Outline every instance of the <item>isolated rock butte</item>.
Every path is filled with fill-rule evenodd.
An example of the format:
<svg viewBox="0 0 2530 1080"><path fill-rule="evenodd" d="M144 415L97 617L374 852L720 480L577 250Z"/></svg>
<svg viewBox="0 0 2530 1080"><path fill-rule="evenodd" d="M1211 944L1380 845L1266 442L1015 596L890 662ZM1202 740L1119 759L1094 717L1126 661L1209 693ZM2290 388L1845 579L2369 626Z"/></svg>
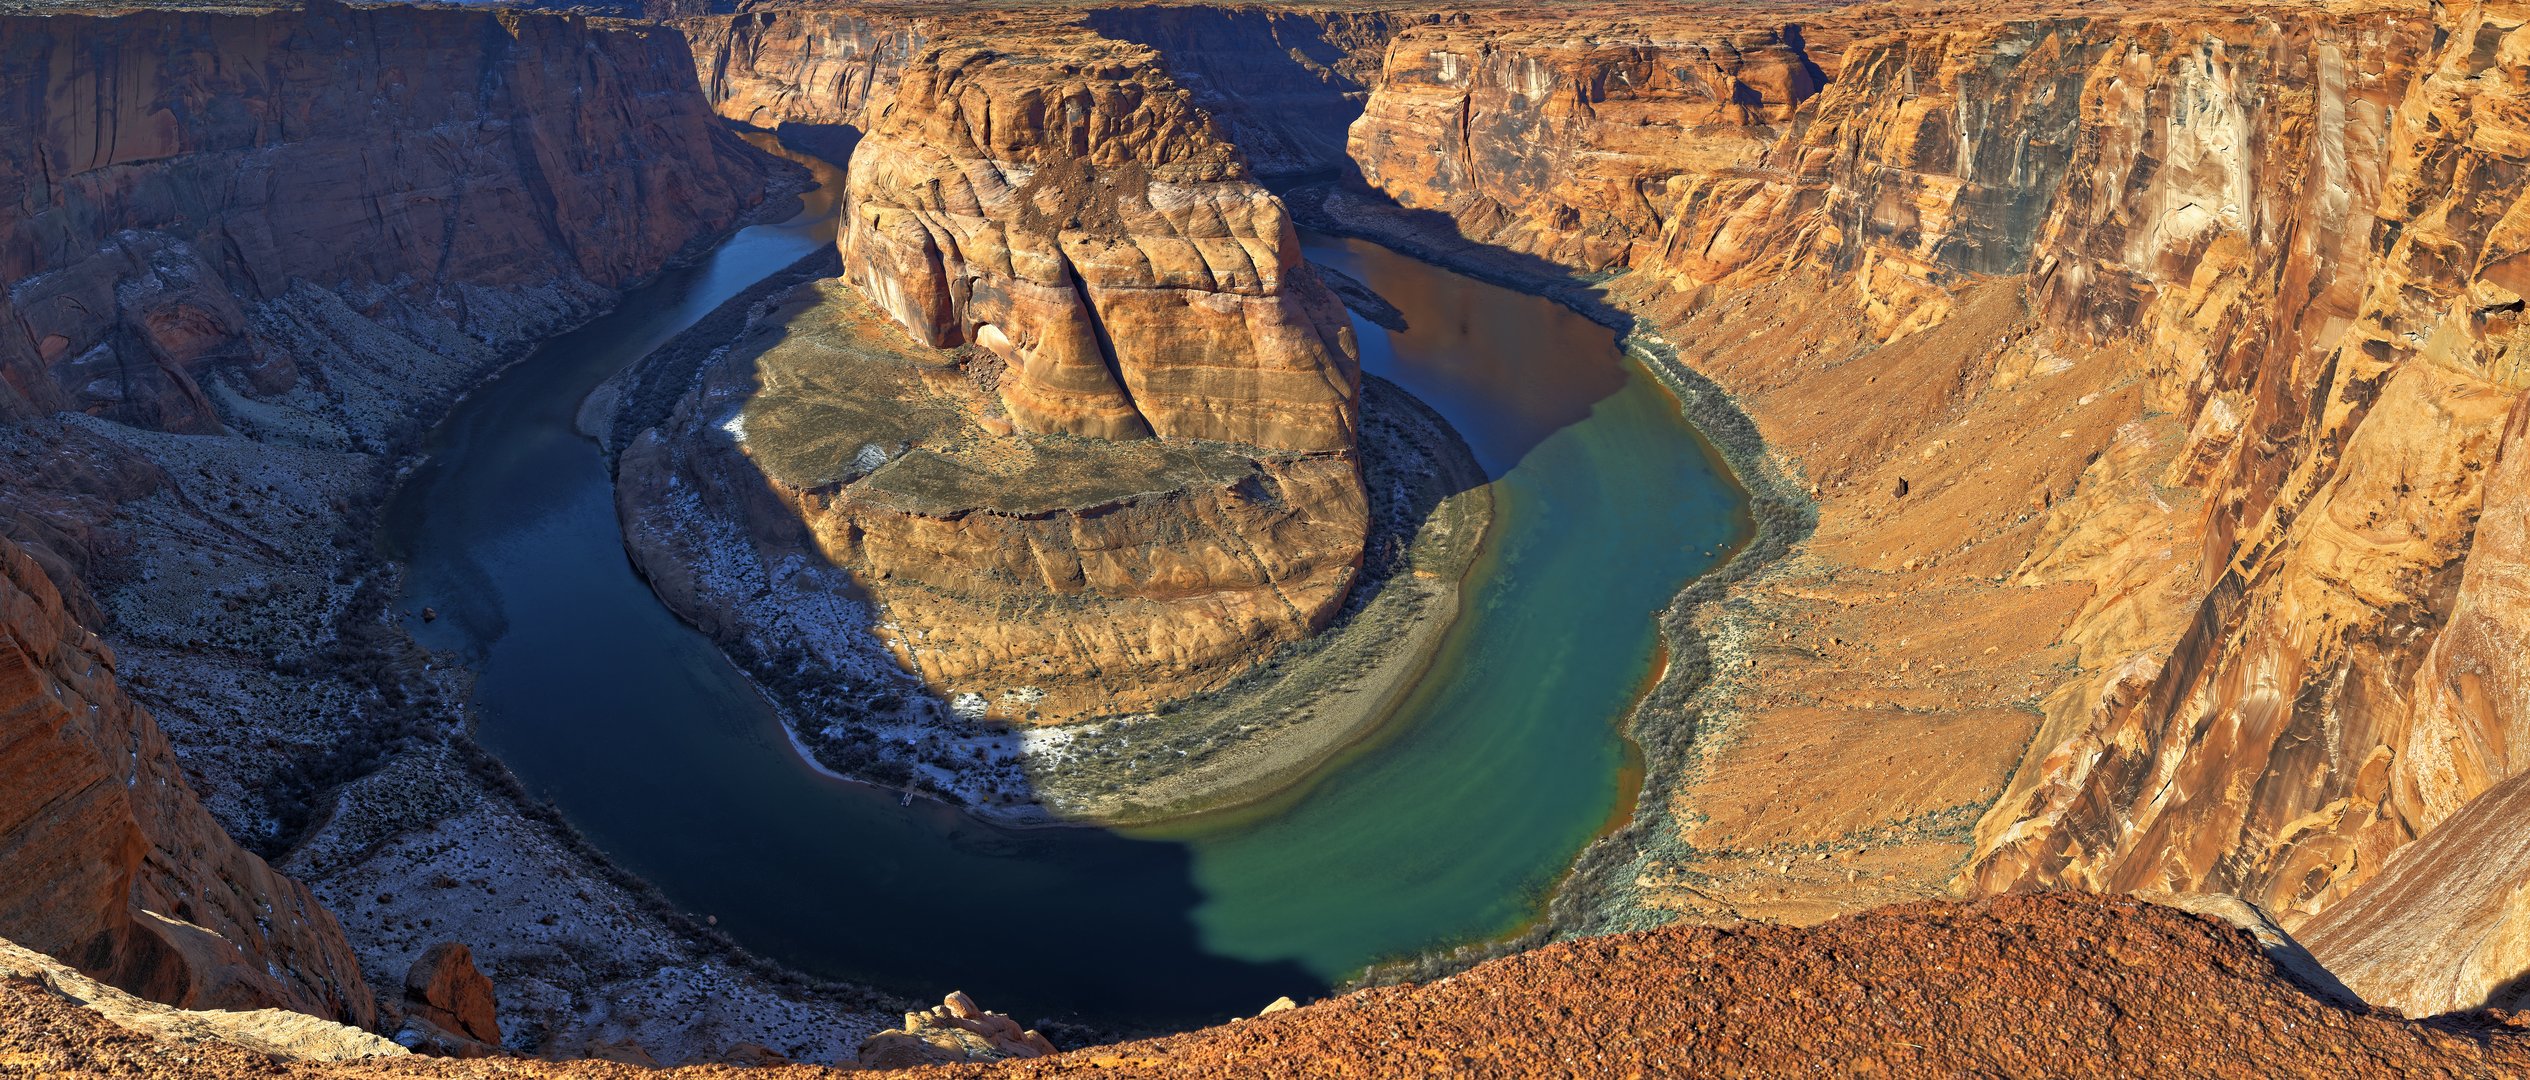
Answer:
<svg viewBox="0 0 2530 1080"><path fill-rule="evenodd" d="M1130 711L1217 687L1287 643L1325 626L1341 606L1358 571L1370 517L1353 457L1015 433L972 374L985 355L937 351L909 342L866 300L840 282L818 282L792 293L775 319L713 364L663 429L628 446L618 468L618 506L635 559L672 606L725 641L760 629L738 610L750 598L720 587L710 541L678 518L690 502L707 519L743 523L758 566L777 567L806 556L852 572L896 661L945 697L975 694L997 719L1051 722ZM746 438L728 436L733 415Z"/></svg>
<svg viewBox="0 0 2530 1080"><path fill-rule="evenodd" d="M377 1005L335 921L304 888L237 846L198 803L172 751L148 715L130 702L116 684L113 652L67 613L53 583L17 544L0 540L0 743L0 934L150 1001L188 1008L245 1009L280 1007L363 1026L374 1023Z"/></svg>
<svg viewBox="0 0 2530 1080"><path fill-rule="evenodd" d="M1250 179L1245 160L1149 50L1065 28L1047 28L1024 43L933 43L916 59L852 156L841 242L847 278L926 346L981 345L1009 365L998 381L998 397L1018 429L1114 439L1155 435L1305 451L1350 451L1356 442L1359 361L1344 310L1300 259L1296 232L1281 202Z"/></svg>

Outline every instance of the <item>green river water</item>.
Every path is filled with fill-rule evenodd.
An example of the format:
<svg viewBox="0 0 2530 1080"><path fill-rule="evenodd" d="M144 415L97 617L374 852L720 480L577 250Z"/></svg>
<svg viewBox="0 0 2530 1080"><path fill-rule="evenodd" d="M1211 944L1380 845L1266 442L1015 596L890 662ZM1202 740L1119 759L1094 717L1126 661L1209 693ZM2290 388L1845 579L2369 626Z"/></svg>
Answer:
<svg viewBox="0 0 2530 1080"><path fill-rule="evenodd" d="M1743 498L1664 390L1623 356L1609 331L1547 301L1475 281L1359 241L1309 236L1310 256L1348 271L1397 304L1412 325L1403 335L1358 322L1366 369L1403 385L1452 420L1492 476L1497 519L1464 591L1466 608L1426 676L1375 736L1269 807L1143 830L1000 829L939 805L820 775L797 756L768 707L707 640L662 609L624 557L600 448L572 430L573 412L589 390L737 292L832 238L836 170L818 168L827 183L794 221L745 229L705 259L629 296L617 312L554 340L477 391L436 430L387 518L381 542L408 567L402 611L436 607L444 618L408 623L426 644L462 654L476 674L476 735L613 858L758 952L805 970L927 997L960 987L998 1011L1127 1026L1184 1026L1252 1012L1278 995L1311 996L1373 961L1514 931L1533 917L1578 850L1622 807L1628 751L1616 728L1655 659L1655 612L1746 533Z"/></svg>

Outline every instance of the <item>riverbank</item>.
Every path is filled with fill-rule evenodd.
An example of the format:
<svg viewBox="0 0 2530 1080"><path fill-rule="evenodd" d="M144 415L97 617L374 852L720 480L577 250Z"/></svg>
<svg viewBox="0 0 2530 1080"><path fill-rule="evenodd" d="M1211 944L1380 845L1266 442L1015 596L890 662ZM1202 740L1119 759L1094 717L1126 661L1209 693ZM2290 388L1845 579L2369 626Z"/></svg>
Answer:
<svg viewBox="0 0 2530 1080"><path fill-rule="evenodd" d="M1237 683L1100 731L1126 735L1171 767L1152 777L1102 764L1095 754L1072 749L1081 738L1073 734L1063 756L1045 762L1030 779L1062 822L1113 827L1178 823L1190 818L1259 810L1300 796L1328 762L1370 737L1428 669L1443 639L1462 613L1461 584L1482 548L1493 513L1487 478L1466 444L1439 414L1393 382L1365 376L1362 432L1364 467L1372 500L1373 526L1364 572L1336 623L1306 641L1288 647Z"/></svg>
<svg viewBox="0 0 2530 1080"><path fill-rule="evenodd" d="M1539 258L1474 243L1436 225L1433 215L1411 213L1371 195L1327 181L1283 192L1298 222L1324 232L1355 236L1468 276L1552 300L1611 330L1630 358L1654 376L1701 439L1730 468L1730 480L1746 498L1748 530L1738 547L1676 594L1658 615L1662 665L1621 726L1640 758L1641 776L1631 810L1592 840L1555 887L1543 918L1510 936L1383 964L1362 975L1360 984L1426 980L1551 940L1643 928L1668 921L1641 905L1632 881L1644 865L1675 849L1678 784L1695 764L1701 734L1728 721L1726 696L1713 689L1715 671L1745 660L1744 650L1722 643L1728 634L1699 619L1738 585L1779 562L1816 528L1816 505L1797 479L1798 467L1776 455L1759 433L1755 421L1728 392L1684 363L1656 326L1611 292L1615 275L1584 275Z"/></svg>
<svg viewBox="0 0 2530 1080"><path fill-rule="evenodd" d="M779 712L792 745L826 774L939 800L997 824L1015 827L1155 825L1289 797L1326 763L1368 735L1422 674L1459 611L1459 584L1479 551L1491 511L1484 471L1446 420L1399 387L1371 377L1364 391L1361 462L1369 498L1370 533L1351 594L1325 630L1280 649L1229 685L1145 711L1071 724L1015 725L969 714L916 685L887 653L849 567L825 566L794 507L727 480L757 471L732 445L712 452L694 411L719 412L675 397L712 394L706 361L747 362L734 343L779 337L787 320L847 298L785 293L813 270L813 257L749 289L592 393L577 420L582 430L610 432L609 446L620 451L657 429L618 469L618 509L628 554L671 611L717 641ZM928 699L933 707L873 718L862 701ZM906 349L891 336L872 349Z"/></svg>

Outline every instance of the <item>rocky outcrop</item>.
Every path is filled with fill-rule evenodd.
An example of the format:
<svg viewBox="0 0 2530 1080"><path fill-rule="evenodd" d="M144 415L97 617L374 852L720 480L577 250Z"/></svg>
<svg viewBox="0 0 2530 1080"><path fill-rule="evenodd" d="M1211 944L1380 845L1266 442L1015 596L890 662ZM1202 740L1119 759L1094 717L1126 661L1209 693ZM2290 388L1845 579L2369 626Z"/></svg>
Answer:
<svg viewBox="0 0 2530 1080"><path fill-rule="evenodd" d="M1587 270L1630 267L1657 247L1661 226L1683 197L1758 158L1801 104L1820 91L1824 75L1808 60L1798 29L1737 27L1719 15L1638 22L1556 21L1530 24L1495 19L1411 29L1391 43L1362 117L1350 130L1350 153L1366 182L1407 209L1442 212L1469 239Z"/></svg>
<svg viewBox="0 0 2530 1080"><path fill-rule="evenodd" d="M0 977L22 1001L54 1001L75 1006L126 1031L169 1043L225 1045L294 1062L333 1062L406 1056L408 1050L368 1031L287 1009L271 1008L241 1011L181 1009L143 999L80 975L54 959L0 939ZM45 1064L17 1055L7 1059L13 1071L35 1068L29 1075L44 1075Z"/></svg>
<svg viewBox="0 0 2530 1080"><path fill-rule="evenodd" d="M423 951L407 973L404 984L405 1025L413 1029L414 1040L436 1043L457 1042L476 1053L502 1046L493 983L476 967L471 949L462 943L443 942Z"/></svg>
<svg viewBox="0 0 2530 1080"><path fill-rule="evenodd" d="M185 1008L285 1008L365 1027L375 1022L376 1004L335 921L306 890L235 845L197 801L172 751L147 713L134 706L116 683L114 653L68 614L54 584L15 544L0 544L0 622L7 644L0 673L0 832L0 933L143 998Z"/></svg>
<svg viewBox="0 0 2530 1080"><path fill-rule="evenodd" d="M1305 267L1284 205L1250 178L1245 160L1149 50L1054 27L1017 42L935 44L920 54L852 157L841 246L847 277L920 342L933 347L980 345L1007 366L996 381L998 400L1019 430L1115 439L1152 436L1223 441L1279 450L1343 451L1355 444L1360 376L1351 330L1339 304Z"/></svg>
<svg viewBox="0 0 2530 1080"><path fill-rule="evenodd" d="M984 1011L966 993L953 991L943 999L943 1004L924 1011L906 1013L904 1027L871 1035L862 1045L858 1063L875 1069L899 1069L917 1066L1034 1058L1056 1054L1056 1048L1037 1031L1026 1029L1006 1015Z"/></svg>
<svg viewBox="0 0 2530 1080"><path fill-rule="evenodd" d="M325 378L318 357L298 355L285 312L313 315L301 287L338 295L371 319L426 335L513 344L558 330L721 231L765 190L768 162L707 121L682 39L667 31L595 26L575 18L321 4L252 16L143 11L115 17L11 17L0 37L0 66L24 75L0 92L0 191L0 279L10 283L0 369L13 415L78 410L149 428L203 433L221 428L219 396L270 397Z"/></svg>
<svg viewBox="0 0 2530 1080"><path fill-rule="evenodd" d="M978 348L948 353L905 343L883 314L839 282L803 286L709 371L669 424L627 448L619 468L619 504L636 557L674 607L724 638L771 634L750 649L811 648L837 670L854 670L854 644L875 645L939 696L980 718L1051 721L1129 712L1221 685L1285 644L1323 627L1342 605L1360 564L1368 523L1367 499L1352 455L1257 451L1211 444L1087 440L1019 432L1000 416L990 385L998 359ZM814 576L790 569L808 552L815 566L846 569L869 602L867 614L802 596L754 616L759 596L779 594ZM816 630L770 632L821 611L842 612ZM710 522L744 522L745 543L733 546Z"/></svg>
<svg viewBox="0 0 2530 1080"><path fill-rule="evenodd" d="M907 1077L1181 1077L1437 1075L1619 1077L1741 1071L1752 1074L2041 1075L2507 1075L2530 1068L2530 1034L2484 1017L2422 1025L2317 999L2262 953L2250 933L2169 908L2126 900L2055 895L1894 908L1815 927L1674 928L1552 945L1425 985L1381 987L1208 1029L1031 1058L925 1066ZM325 1064L275 1059L219 1041L183 1045L135 1037L65 999L0 981L0 1055L63 1074L192 1079L409 1077L628 1080L648 1073L607 1061L418 1061ZM701 1065L677 1075L736 1079L741 1070ZM784 1075L836 1075L800 1066Z"/></svg>

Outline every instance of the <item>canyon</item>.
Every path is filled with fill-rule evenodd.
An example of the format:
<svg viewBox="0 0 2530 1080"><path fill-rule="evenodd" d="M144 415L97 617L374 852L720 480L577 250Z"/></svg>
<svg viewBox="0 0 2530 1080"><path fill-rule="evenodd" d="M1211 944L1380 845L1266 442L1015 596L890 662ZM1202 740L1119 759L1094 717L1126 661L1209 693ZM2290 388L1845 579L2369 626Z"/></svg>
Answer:
<svg viewBox="0 0 2530 1080"><path fill-rule="evenodd" d="M2493 1073L2521 1069L2520 781L2530 372L2520 361L2530 8L2505 0L2406 5L1627 8L769 5L624 17L389 7L0 15L0 143L5 619L15 672L0 753L0 936L71 967L0 979L0 1069L173 1076L160 1010L285 1009L434 1050L655 1064L852 1063L865 1045L963 1071L1226 1075L1261 1057L1297 1074L1534 1073L1587 1048L1611 1075L1684 1066ZM1351 804L1328 762L1403 760L1429 729L1382 720L1451 688L1624 731L1636 760L1584 754L1586 798L1444 757L1453 785L1557 814L1513 913L1367 974L1380 987L1146 1042L907 1001L786 971L673 888L525 757L499 646L552 621L492 560L373 538L530 535L525 524L459 528L470 460L519 455L485 434L527 416L575 461L574 519L744 674L713 676L764 696L779 754L1024 825L1145 822L1218 805ZM1705 441L1594 445L1590 474L1640 444L1727 464L1736 504L1708 513L1698 486L1564 494L1663 505L1633 542L1694 549L1668 576L1622 579L1641 621L1530 700L1488 682L1492 582L1536 577L1537 470L1573 439L1652 406ZM1532 369L1559 411L1518 439L1480 422L1405 354L1462 319L1336 235L1561 303L1620 343L1625 366ZM1153 834L1181 888L1236 908L1214 839ZM470 1075L477 1066L430 1057L286 1064L302 1075ZM1370 670L1352 712L1286 730L1334 665ZM1732 1003L1809 986L1796 1017L1751 1019ZM953 966L988 933L964 925L920 943ZM544 760L626 753L554 730ZM147 1002L82 1011L81 977ZM595 1077L619 1066L558 1059L521 1068Z"/></svg>

